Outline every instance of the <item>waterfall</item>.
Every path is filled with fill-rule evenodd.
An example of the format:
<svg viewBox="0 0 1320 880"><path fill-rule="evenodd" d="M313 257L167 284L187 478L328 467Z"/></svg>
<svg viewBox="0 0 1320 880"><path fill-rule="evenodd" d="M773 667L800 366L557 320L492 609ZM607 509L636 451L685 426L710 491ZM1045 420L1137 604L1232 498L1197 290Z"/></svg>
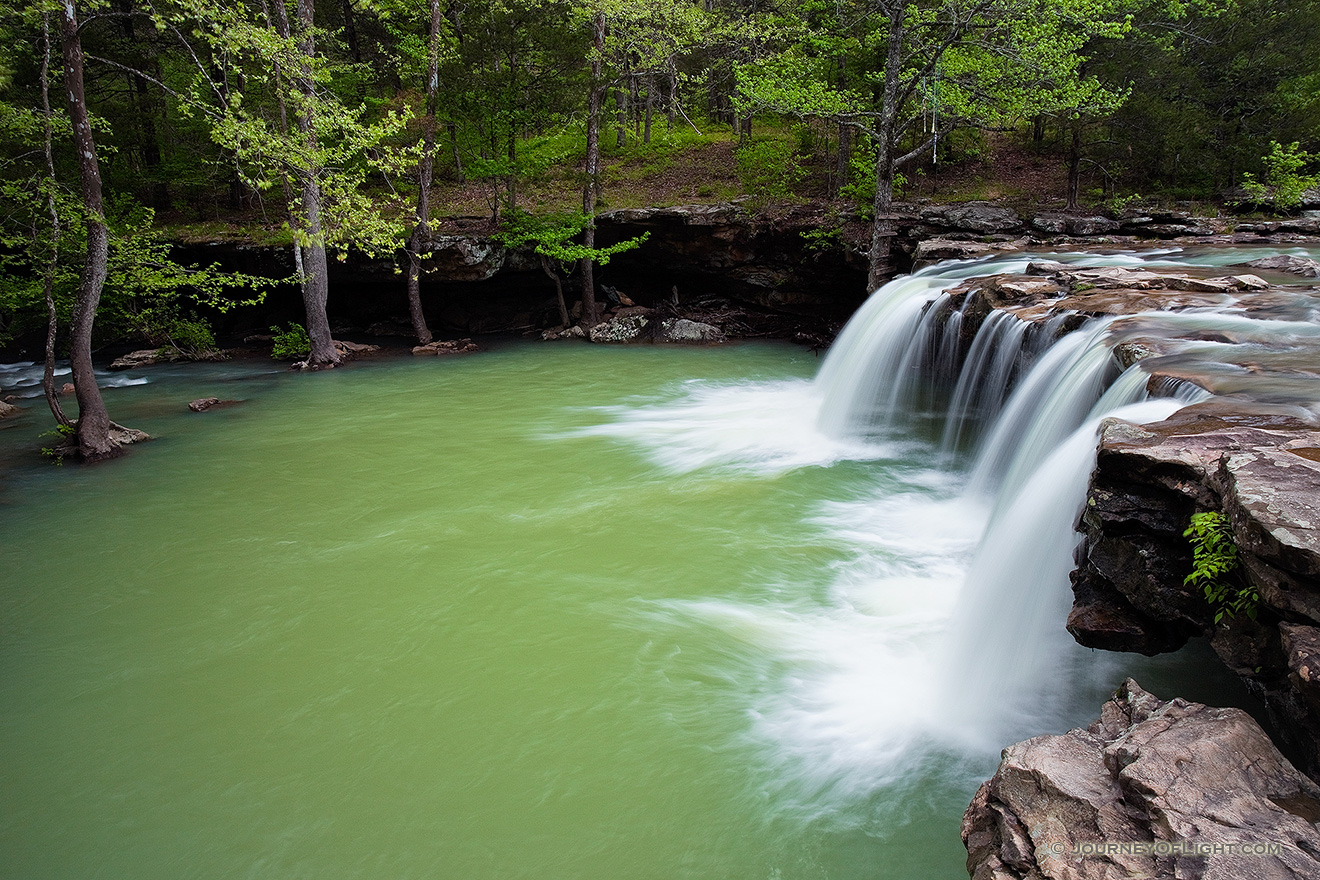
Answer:
<svg viewBox="0 0 1320 880"><path fill-rule="evenodd" d="M1276 341L1318 332L1306 321L1263 321L1233 313L1157 313L1083 321L1070 312L1031 322L993 311L971 332L975 303L947 292L968 278L1026 269L1027 256L936 266L889 283L875 293L842 331L814 379L741 383L693 382L660 401L611 408L605 423L581 430L578 436L605 436L639 444L653 461L670 472L765 481L762 487L791 493L798 480L832 485L833 497L804 507L799 539L830 559L824 569L813 569L804 552L800 570L769 573L751 596L730 594L655 602L652 619L668 625L717 627L727 635L731 667L708 670L712 680L735 682L727 697L744 701L750 740L763 750L777 784L795 789L805 816L819 816L832 797L857 797L910 778L915 766L945 765L950 754L984 761L1009 741L1068 726L1093 713L1095 698L1112 684L1113 660L1076 645L1063 627L1071 598L1068 576L1079 537L1074 529L1095 458L1098 427L1108 415L1140 422L1161 419L1208 393L1185 378L1151 382L1150 359L1123 370L1113 348L1129 340L1161 340L1154 361L1236 392L1253 372L1223 359L1298 356L1276 350ZM1054 259L1094 265L1140 264L1136 256L1058 255ZM1280 373L1266 391L1282 395L1289 373ZM1236 351L1221 339L1260 341Z"/></svg>
<svg viewBox="0 0 1320 880"><path fill-rule="evenodd" d="M1022 270L1021 261L1007 261L934 268L883 287L845 329L815 381L823 398L819 427L824 434L864 437L911 425L914 401L930 406L942 390L946 399L939 445L946 455L972 444L975 459L964 481L963 496L988 500L991 510L936 655L928 657L933 696L923 723L932 738L961 747L992 748L1023 732L1058 721L1068 693L1089 667L1103 666L1073 642L1063 626L1071 600L1068 578L1079 536L1074 530L1094 462L1099 424L1109 415L1142 422L1164 418L1204 392L1192 385L1162 399L1147 400L1149 376L1140 364L1123 371L1112 354L1113 345L1138 331L1114 333L1115 318L1091 320L1059 337L1065 313L1034 326L1006 312L991 312L962 353L966 301L955 310L946 291L968 276ZM1195 325L1214 321L1152 315L1142 325L1179 323Z"/></svg>

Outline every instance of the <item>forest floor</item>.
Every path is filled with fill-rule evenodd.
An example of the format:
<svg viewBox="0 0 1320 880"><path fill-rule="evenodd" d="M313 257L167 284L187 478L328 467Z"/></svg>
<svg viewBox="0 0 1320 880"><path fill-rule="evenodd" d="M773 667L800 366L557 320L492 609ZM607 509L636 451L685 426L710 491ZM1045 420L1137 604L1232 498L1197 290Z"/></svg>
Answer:
<svg viewBox="0 0 1320 880"><path fill-rule="evenodd" d="M786 196L766 199L738 162L738 138L726 126L700 133L686 127L666 129L662 121L648 145L630 132L624 147L618 146L615 131L604 132L599 210L740 202L752 210L771 213L791 205L811 205L836 214L855 210L854 194L840 188L830 156L829 134L797 127L761 127L754 139L778 141L792 150L802 178L791 183ZM900 200L925 205L990 199L1027 213L1064 207L1068 172L1060 151L1052 144L1034 144L1015 134L989 134L957 144L955 161L928 162L909 169L907 182L897 193ZM235 210L213 202L201 207L160 213L158 223L168 238L190 242L227 241L266 244L286 244L289 234L283 227L283 206L272 200ZM506 212L509 194L490 180L459 179L451 165L438 176L432 190L433 224L438 232L479 232L492 230L496 204ZM581 209L582 161L562 140L545 142L532 164L541 163L538 172L516 186L516 205L534 212L567 212ZM394 182L406 205L410 200L406 183Z"/></svg>

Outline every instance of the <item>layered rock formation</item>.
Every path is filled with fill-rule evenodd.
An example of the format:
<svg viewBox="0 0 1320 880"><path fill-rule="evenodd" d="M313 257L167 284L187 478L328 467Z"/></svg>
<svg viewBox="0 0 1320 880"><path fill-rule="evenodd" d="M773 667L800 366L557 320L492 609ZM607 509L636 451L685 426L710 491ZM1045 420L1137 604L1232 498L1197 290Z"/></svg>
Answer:
<svg viewBox="0 0 1320 880"><path fill-rule="evenodd" d="M977 792L963 819L962 831L972 880L1117 880L1158 878L1244 880L1248 878L1316 878L1320 872L1320 786L1296 770L1279 752L1256 722L1239 709L1216 709L1179 699L1160 701L1129 679L1101 709L1100 717L1087 728L1031 739L1007 748L997 772Z"/></svg>

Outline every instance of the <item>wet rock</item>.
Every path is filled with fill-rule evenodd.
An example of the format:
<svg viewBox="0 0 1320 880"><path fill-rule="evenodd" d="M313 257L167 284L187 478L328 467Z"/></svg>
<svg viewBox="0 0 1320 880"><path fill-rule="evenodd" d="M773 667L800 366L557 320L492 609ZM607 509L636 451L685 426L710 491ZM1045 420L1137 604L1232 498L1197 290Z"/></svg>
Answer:
<svg viewBox="0 0 1320 880"><path fill-rule="evenodd" d="M921 211L921 219L930 224L953 229L984 233L1014 232L1021 229L1023 225L1021 219L1015 211L1005 206L981 201L935 206Z"/></svg>
<svg viewBox="0 0 1320 880"><path fill-rule="evenodd" d="M1320 430L1288 414L1242 411L1243 403L1213 401L1189 406L1165 421L1139 427L1111 419L1102 427L1099 452L1080 526L1084 539L1073 581L1074 605L1067 628L1079 642L1087 646L1154 653L1175 648L1188 637L1207 633L1217 654L1263 700L1277 723L1280 735L1307 772L1320 779L1320 709L1300 686L1300 673L1286 664L1289 640L1297 641L1302 630L1287 627L1320 628ZM1239 557L1238 583L1251 587L1260 596L1255 618L1214 620L1214 610L1199 591L1182 583L1192 566L1191 546L1183 534L1193 513L1219 510L1227 515Z"/></svg>
<svg viewBox="0 0 1320 880"><path fill-rule="evenodd" d="M150 435L143 431L126 427L112 422L109 431L109 437L112 442L120 446L130 445L135 443L148 441L152 439Z"/></svg>
<svg viewBox="0 0 1320 880"><path fill-rule="evenodd" d="M967 868L974 880L1019 880L1045 877L1072 880L1122 880L1144 878L1312 878L1320 875L1320 787L1297 771L1278 751L1256 722L1241 710L1212 708L1180 699L1159 701L1129 678L1103 707L1099 718L1087 728L1028 740L1006 748L997 772L978 791L963 818L962 836L968 851Z"/></svg>
<svg viewBox="0 0 1320 880"><path fill-rule="evenodd" d="M134 351L115 360L107 367L112 370L125 370L143 366L154 365L168 359L160 357L160 349L146 349Z"/></svg>
<svg viewBox="0 0 1320 880"><path fill-rule="evenodd" d="M588 337L592 343L613 344L632 342L637 339L650 322L645 314L634 313L629 309L626 314L617 314L589 329Z"/></svg>
<svg viewBox="0 0 1320 880"><path fill-rule="evenodd" d="M1122 227L1121 223L1102 216L1072 217L1068 223L1068 230L1070 234L1077 236L1109 235L1116 232Z"/></svg>
<svg viewBox="0 0 1320 880"><path fill-rule="evenodd" d="M2 419L18 415L21 411L20 408L9 403L0 401L0 419Z"/></svg>
<svg viewBox="0 0 1320 880"><path fill-rule="evenodd" d="M194 400L188 404L188 408L194 412L203 412L213 408L233 406L241 402L237 400L225 400L215 397L208 397Z"/></svg>
<svg viewBox="0 0 1320 880"><path fill-rule="evenodd" d="M993 253L1009 252L1021 250L1027 243L1026 239L1013 239L993 242L957 240L946 238L936 238L919 241L913 253L914 269L947 259L969 259Z"/></svg>
<svg viewBox="0 0 1320 880"><path fill-rule="evenodd" d="M580 325L573 325L566 328L545 330L541 333L541 338L548 341L566 339L584 339L588 336L586 332Z"/></svg>
<svg viewBox="0 0 1320 880"><path fill-rule="evenodd" d="M479 346L475 344L471 338L462 338L464 339L435 341L426 345L422 345L412 348L412 353L417 356L438 356L469 353L479 351Z"/></svg>
<svg viewBox="0 0 1320 880"><path fill-rule="evenodd" d="M59 392L60 395L76 394L76 389L73 383L66 383L60 387Z"/></svg>
<svg viewBox="0 0 1320 880"><path fill-rule="evenodd" d="M663 320L657 341L687 344L717 344L725 341L725 335L721 329L710 324L680 318L672 320Z"/></svg>
<svg viewBox="0 0 1320 880"><path fill-rule="evenodd" d="M343 359L348 359L380 351L380 346L372 344L363 344L342 340L333 340L333 345Z"/></svg>
<svg viewBox="0 0 1320 880"><path fill-rule="evenodd" d="M1190 236L1202 237L1212 235L1217 232L1215 227L1207 223L1191 222L1187 223L1152 223L1136 227L1136 233L1142 237L1174 238Z"/></svg>
<svg viewBox="0 0 1320 880"><path fill-rule="evenodd" d="M1249 261L1238 265L1246 267L1283 272L1304 277L1320 277L1320 263L1312 258L1281 254Z"/></svg>

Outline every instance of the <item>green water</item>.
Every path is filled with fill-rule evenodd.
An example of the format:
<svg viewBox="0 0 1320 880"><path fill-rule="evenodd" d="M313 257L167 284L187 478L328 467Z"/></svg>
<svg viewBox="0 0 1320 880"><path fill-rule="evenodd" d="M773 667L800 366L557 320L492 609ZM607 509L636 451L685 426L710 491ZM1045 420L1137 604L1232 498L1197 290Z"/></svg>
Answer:
<svg viewBox="0 0 1320 880"><path fill-rule="evenodd" d="M783 692L826 663L791 638L795 608L819 615L833 582L860 558L857 546L817 516L825 502L852 501L919 465L920 457L773 469L666 466L646 444L582 433L650 400L674 400L693 376L711 384L808 378L819 362L800 348L771 344L693 350L509 344L472 358L384 360L306 377L255 364L158 368L147 385L107 391L113 417L161 438L106 466L52 468L32 461L33 436L46 424L35 409L0 429L0 876L8 878L873 878L950 878L964 875L958 820L979 775L993 769L994 755L945 762L931 755L868 777L866 744L849 753L850 729L795 743L792 724L762 725ZM750 608L785 623L712 624L693 612L714 601L726 619ZM232 408L191 415L183 404L204 394L245 400Z"/></svg>

